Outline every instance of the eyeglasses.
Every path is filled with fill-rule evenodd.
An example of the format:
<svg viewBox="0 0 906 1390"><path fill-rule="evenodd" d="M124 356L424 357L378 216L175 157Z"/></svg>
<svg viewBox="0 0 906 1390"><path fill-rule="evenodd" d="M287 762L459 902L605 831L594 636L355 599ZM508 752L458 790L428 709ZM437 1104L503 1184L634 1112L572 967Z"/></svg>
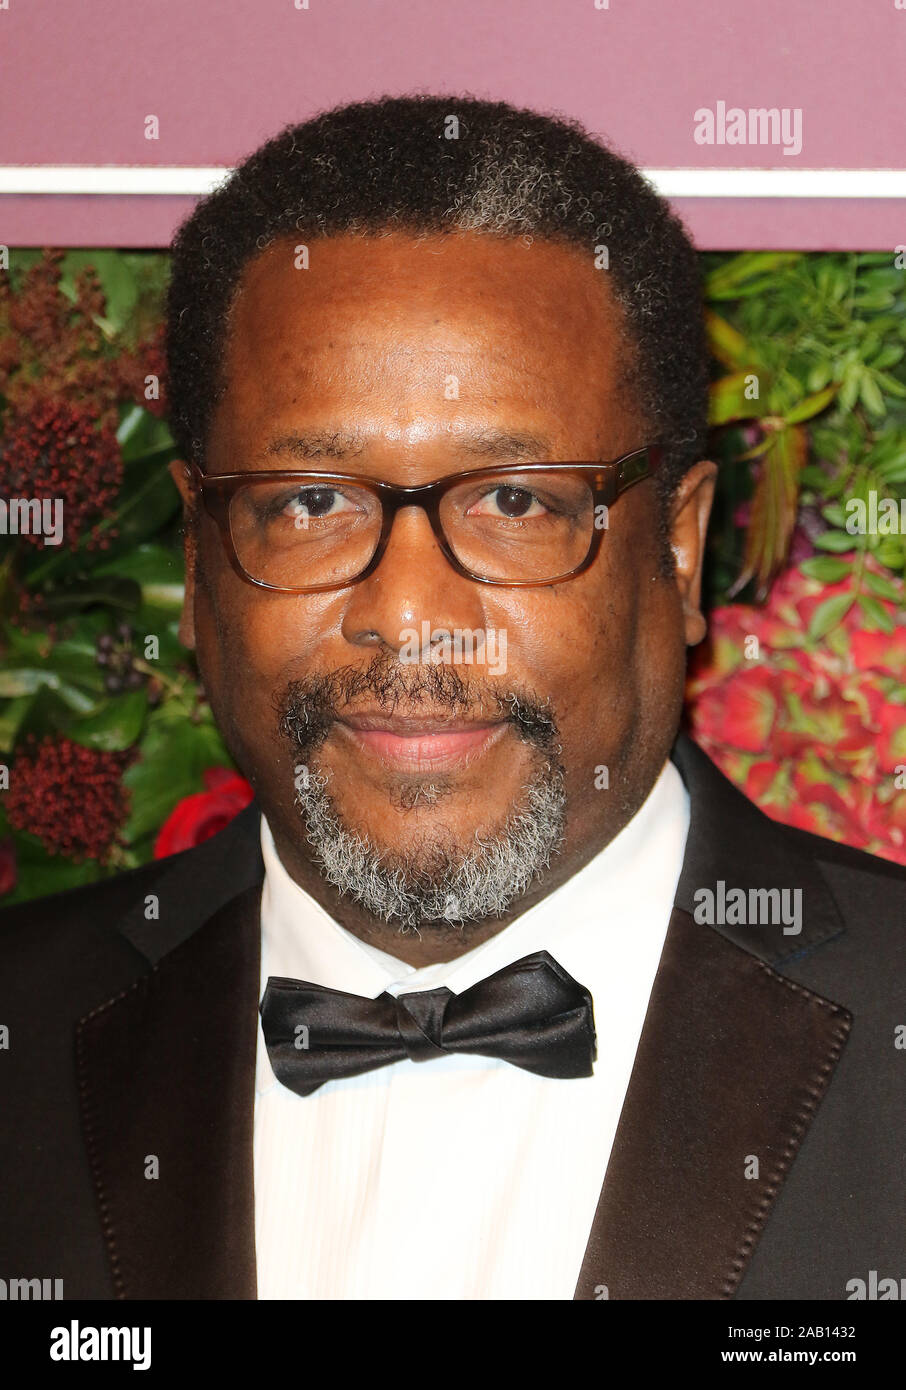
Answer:
<svg viewBox="0 0 906 1390"><path fill-rule="evenodd" d="M585 571L595 560L607 522L608 510L620 494L656 472L664 453L650 444L612 461L515 464L452 474L430 483L409 487L351 474L329 472L269 471L206 475L193 463L190 475L207 511L219 527L232 567L242 579L261 588L288 593L313 593L342 588L365 579L377 568L385 551L398 510L415 505L425 511L441 551L456 572L479 583L519 588L565 581Z"/></svg>

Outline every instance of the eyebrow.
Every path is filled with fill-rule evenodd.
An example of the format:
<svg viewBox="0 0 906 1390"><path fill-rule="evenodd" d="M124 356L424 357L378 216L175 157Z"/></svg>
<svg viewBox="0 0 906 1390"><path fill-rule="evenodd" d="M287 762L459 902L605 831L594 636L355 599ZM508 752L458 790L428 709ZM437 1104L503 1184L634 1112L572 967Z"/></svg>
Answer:
<svg viewBox="0 0 906 1390"><path fill-rule="evenodd" d="M551 441L545 437L525 431L510 431L486 428L457 432L444 439L455 453L471 457L495 460L544 461L551 453ZM323 458L344 460L361 454L370 443L369 436L359 432L338 428L288 432L270 441L264 448L262 456L266 460L279 455L288 455L297 460L306 461Z"/></svg>

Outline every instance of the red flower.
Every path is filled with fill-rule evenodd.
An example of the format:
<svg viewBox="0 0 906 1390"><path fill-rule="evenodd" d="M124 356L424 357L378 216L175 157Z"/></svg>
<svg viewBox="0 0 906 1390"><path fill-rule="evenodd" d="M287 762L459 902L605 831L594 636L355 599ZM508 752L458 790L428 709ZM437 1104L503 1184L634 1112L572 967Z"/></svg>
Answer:
<svg viewBox="0 0 906 1390"><path fill-rule="evenodd" d="M206 790L189 796L179 802L161 828L155 842L154 857L161 858L198 845L219 832L254 799L254 790L245 778L227 767L208 768L203 775Z"/></svg>

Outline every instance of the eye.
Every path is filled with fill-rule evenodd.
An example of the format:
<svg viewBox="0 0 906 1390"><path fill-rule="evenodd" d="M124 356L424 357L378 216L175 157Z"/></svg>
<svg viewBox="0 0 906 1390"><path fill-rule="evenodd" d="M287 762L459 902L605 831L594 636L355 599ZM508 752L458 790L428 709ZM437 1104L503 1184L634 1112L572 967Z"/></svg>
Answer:
<svg viewBox="0 0 906 1390"><path fill-rule="evenodd" d="M497 519L529 519L547 514L547 510L535 495L526 487L517 485L499 484L490 489L466 512L470 516L485 516Z"/></svg>
<svg viewBox="0 0 906 1390"><path fill-rule="evenodd" d="M280 514L288 517L300 526L306 522L336 516L355 509L346 497L335 488L321 485L301 488L277 502L276 509Z"/></svg>

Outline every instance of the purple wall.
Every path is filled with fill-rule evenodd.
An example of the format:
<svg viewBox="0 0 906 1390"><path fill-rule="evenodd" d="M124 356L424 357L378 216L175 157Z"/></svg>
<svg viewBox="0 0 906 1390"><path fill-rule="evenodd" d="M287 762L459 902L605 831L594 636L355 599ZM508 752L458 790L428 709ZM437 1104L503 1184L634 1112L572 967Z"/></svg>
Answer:
<svg viewBox="0 0 906 1390"><path fill-rule="evenodd" d="M597 10L594 0L307 0L224 0L0 0L0 165L231 165L283 125L339 102L388 92L437 91L500 98L577 117L648 170L772 168L787 174L813 169L900 171L884 185L905 196L873 198L697 197L672 199L701 247L891 248L906 241L906 7L906 0L616 0ZM0 195L0 243L163 246L193 201L191 196ZM802 151L787 156L777 144L696 144L694 112L726 106L801 109ZM144 121L150 113L159 118L160 140L145 140ZM15 172L2 168L0 189L11 187Z"/></svg>

